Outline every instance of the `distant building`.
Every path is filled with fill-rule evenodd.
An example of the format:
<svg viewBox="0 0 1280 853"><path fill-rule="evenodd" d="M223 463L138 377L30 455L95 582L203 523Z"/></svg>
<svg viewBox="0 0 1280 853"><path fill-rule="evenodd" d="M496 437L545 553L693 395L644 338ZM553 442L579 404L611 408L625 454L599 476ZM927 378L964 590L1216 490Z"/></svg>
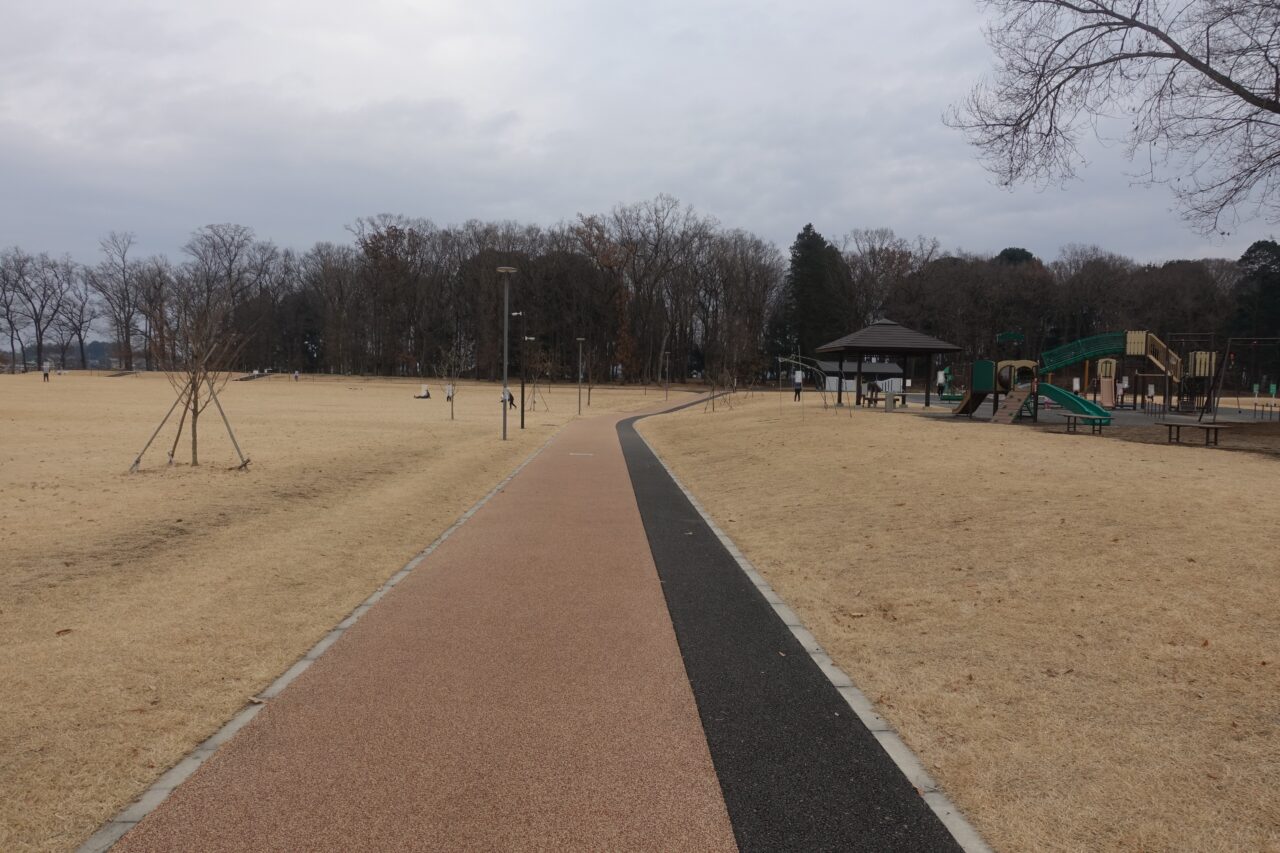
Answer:
<svg viewBox="0 0 1280 853"><path fill-rule="evenodd" d="M862 361L861 371L864 387L874 380L884 390L896 392L902 389L902 368L895 363L883 361ZM840 365L838 361L817 361L818 366L826 375L826 390L834 393L837 389L837 378L840 373ZM844 390L853 391L859 372L859 365L857 361L846 361L843 368Z"/></svg>

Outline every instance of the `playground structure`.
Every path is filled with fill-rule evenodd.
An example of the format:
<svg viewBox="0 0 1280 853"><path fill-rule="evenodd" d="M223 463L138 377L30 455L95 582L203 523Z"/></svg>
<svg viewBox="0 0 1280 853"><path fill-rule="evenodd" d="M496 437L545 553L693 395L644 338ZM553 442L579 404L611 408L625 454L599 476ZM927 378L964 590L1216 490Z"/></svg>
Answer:
<svg viewBox="0 0 1280 853"><path fill-rule="evenodd" d="M959 390L955 383L955 378L951 367L947 366L940 373L942 389L940 396L940 400L944 402L959 402L963 400L965 396L965 392Z"/></svg>
<svg viewBox="0 0 1280 853"><path fill-rule="evenodd" d="M1137 409L1139 395L1146 399L1161 393L1165 410L1176 394L1180 401L1186 372L1183 358L1153 333L1143 330L1131 330L1088 337L1045 351L1038 360L978 361L972 366L969 386L952 414L972 417L987 397L992 396L992 421L1003 423L1013 423L1024 418L1037 419L1042 399L1075 414L1098 418L1101 424L1110 424L1112 410L1123 407L1126 394L1133 396L1131 406ZM1156 369L1155 373L1132 373L1139 381L1149 378L1161 379L1163 387L1149 382L1144 390L1121 374L1123 359L1136 359ZM1085 376L1068 390L1053 383L1054 375L1082 363ZM1191 361L1197 369L1214 364L1213 353L1195 352ZM1090 387L1090 366L1094 366L1098 400L1091 401L1084 396ZM949 369L944 375L951 391ZM1025 382L1020 379L1025 371L1031 375ZM944 393L943 400L955 395Z"/></svg>
<svg viewBox="0 0 1280 853"><path fill-rule="evenodd" d="M982 360L974 363L971 370L969 388L963 395L959 404L952 412L957 415L973 416L988 397L992 397L992 418L995 422L1012 423L1025 416L1038 421L1039 398L1033 393L1037 387L1036 374L1039 366L1035 360L1019 360L996 361ZM1031 374L1024 382L1024 374Z"/></svg>
<svg viewBox="0 0 1280 853"><path fill-rule="evenodd" d="M1260 398L1265 375L1259 373L1256 362L1259 349L1272 349L1273 363L1280 352L1280 338L1232 338L1227 339L1224 357L1220 359L1215 370L1211 363L1209 370L1211 377L1208 392L1200 409L1199 420L1203 423L1207 416L1212 424L1217 422L1217 415L1225 389L1228 370L1236 367L1236 353L1248 347L1251 357L1252 366L1246 374L1243 368L1240 375L1249 375L1252 380L1253 404L1253 418L1258 419L1260 415L1264 418L1276 409L1277 384L1273 375L1267 389L1269 401L1264 403ZM1242 387L1237 383L1236 396L1236 410L1238 414L1243 413L1241 397Z"/></svg>

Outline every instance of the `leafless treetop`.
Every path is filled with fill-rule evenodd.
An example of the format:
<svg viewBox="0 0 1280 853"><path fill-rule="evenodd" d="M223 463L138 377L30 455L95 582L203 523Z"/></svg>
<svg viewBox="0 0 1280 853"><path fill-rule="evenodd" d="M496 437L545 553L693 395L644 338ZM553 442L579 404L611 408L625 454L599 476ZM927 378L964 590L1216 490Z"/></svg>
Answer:
<svg viewBox="0 0 1280 853"><path fill-rule="evenodd" d="M997 71L947 116L950 124L962 128L981 151L986 166L1004 183L1047 182L1072 176L1083 161L1078 145L1085 131L1111 135L1110 118L1122 124L1130 158L1142 160L1145 180L1170 182L1188 218L1206 232L1227 227L1241 215L1261 214L1270 219L1280 218L1280 5L1274 0L981 0L993 15L986 35L997 56Z"/></svg>

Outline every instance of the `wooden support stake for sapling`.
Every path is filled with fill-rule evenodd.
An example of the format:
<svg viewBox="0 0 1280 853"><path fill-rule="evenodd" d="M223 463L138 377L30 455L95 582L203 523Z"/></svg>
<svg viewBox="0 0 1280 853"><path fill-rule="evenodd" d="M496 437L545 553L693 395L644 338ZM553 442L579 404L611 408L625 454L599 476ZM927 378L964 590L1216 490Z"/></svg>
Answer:
<svg viewBox="0 0 1280 853"><path fill-rule="evenodd" d="M178 442L180 441L188 409L188 406L184 403L182 413L175 437L171 449L168 454L168 466L174 465L174 459ZM189 396L189 386L184 385L183 397Z"/></svg>
<svg viewBox="0 0 1280 853"><path fill-rule="evenodd" d="M132 473L136 472L145 453L151 445L171 415L173 410L181 403L186 395L185 390L178 395L170 409L162 420L137 456L129 469L128 473Z"/></svg>
<svg viewBox="0 0 1280 853"><path fill-rule="evenodd" d="M232 447L236 448L236 455L241 457L241 464L238 465L236 470L242 471L248 467L248 460L244 459L244 455L239 447L239 442L236 441L236 433L232 432L232 421L227 420L227 412L223 411L223 404L218 398L218 392L214 391L214 381L205 375L205 382L209 384L209 394L214 400L214 405L218 407L218 414L223 416L223 423L227 429L227 433L232 439Z"/></svg>

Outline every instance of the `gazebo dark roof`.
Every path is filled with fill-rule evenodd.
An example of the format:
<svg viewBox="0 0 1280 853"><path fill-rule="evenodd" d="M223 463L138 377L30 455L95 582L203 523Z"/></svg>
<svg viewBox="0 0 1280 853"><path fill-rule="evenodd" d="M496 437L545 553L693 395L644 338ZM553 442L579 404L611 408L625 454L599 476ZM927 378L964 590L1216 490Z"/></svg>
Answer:
<svg viewBox="0 0 1280 853"><path fill-rule="evenodd" d="M875 322L863 329L817 348L817 353L851 353L885 355L926 355L961 351L960 347L902 326L890 320L884 319Z"/></svg>

